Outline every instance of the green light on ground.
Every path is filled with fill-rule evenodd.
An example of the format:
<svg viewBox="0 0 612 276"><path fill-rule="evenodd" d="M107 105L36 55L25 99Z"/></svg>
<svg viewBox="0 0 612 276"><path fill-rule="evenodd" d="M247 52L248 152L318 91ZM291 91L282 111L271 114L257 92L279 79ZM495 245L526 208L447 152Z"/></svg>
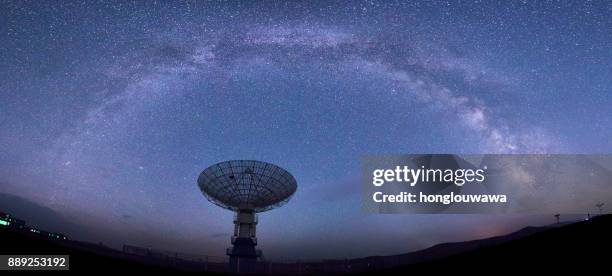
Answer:
<svg viewBox="0 0 612 276"><path fill-rule="evenodd" d="M10 222L2 220L0 220L0 225L5 226L11 225L10 224Z"/></svg>

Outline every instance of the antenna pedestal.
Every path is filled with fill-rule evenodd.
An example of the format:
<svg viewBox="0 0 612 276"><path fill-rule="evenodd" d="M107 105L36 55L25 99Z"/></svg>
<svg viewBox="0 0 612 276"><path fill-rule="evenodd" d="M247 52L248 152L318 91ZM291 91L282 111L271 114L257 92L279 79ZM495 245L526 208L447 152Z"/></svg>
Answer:
<svg viewBox="0 0 612 276"><path fill-rule="evenodd" d="M253 210L241 209L236 212L234 219L235 228L234 229L234 234L231 239L232 247L227 249L227 254L230 258L230 268L232 272L240 273L241 272L250 272L254 271L258 257L261 257L261 251L254 248L257 244L256 232L257 216Z"/></svg>
<svg viewBox="0 0 612 276"><path fill-rule="evenodd" d="M297 189L297 183L294 177L285 169L269 163L252 160L230 160L215 164L205 169L198 177L198 185L204 196L213 203L223 208L236 212L234 219L234 234L231 239L232 247L226 249L226 253L229 257L231 271L235 273L255 273L258 259L262 258L261 251L256 249L257 242L256 233L257 218L256 213L267 211L281 206L288 202Z"/></svg>

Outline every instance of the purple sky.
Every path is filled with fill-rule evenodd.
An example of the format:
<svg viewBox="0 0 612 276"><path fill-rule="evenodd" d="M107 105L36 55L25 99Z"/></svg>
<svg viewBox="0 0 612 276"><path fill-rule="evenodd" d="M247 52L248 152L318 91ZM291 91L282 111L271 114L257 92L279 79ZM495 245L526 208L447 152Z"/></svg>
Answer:
<svg viewBox="0 0 612 276"><path fill-rule="evenodd" d="M79 2L75 1L45 2L3 1L0 5L0 190L11 202L2 207L28 215L27 221L46 221L32 210L43 207L75 225L60 230L71 236L120 246L126 244L222 256L232 230L232 214L206 201L197 188L196 179L201 170L217 162L230 159L257 159L277 164L295 175L299 189L287 206L262 214L258 228L260 247L271 258L329 258L401 253L443 242L465 240L505 233L528 224L552 223L552 216L507 216L367 215L360 212L359 173L361 156L368 154L440 153L585 153L612 152L612 96L612 53L612 5L605 2L515 2L503 4L438 2L434 4L373 2L326 3L227 3Z"/></svg>

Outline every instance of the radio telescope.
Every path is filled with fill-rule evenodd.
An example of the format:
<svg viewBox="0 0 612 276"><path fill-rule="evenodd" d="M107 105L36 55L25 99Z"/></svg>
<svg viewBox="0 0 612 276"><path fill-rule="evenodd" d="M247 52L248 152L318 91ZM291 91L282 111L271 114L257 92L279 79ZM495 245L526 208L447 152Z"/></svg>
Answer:
<svg viewBox="0 0 612 276"><path fill-rule="evenodd" d="M231 239L232 247L227 249L226 253L230 258L230 268L236 272L245 272L252 271L257 260L261 255L261 251L254 248L257 244L256 232L257 218L256 213L267 211L285 205L297 189L297 183L293 176L284 169L269 163L251 160L231 160L215 164L205 169L199 176L197 181L200 189L206 198L213 203L221 207L235 212L234 221L234 233Z"/></svg>

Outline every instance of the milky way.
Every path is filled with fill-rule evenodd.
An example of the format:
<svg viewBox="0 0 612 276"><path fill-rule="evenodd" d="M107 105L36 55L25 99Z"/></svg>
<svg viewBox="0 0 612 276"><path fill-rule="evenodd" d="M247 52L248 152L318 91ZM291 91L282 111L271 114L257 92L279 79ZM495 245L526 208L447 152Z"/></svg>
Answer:
<svg viewBox="0 0 612 276"><path fill-rule="evenodd" d="M443 241L468 239L503 233L526 223L543 223L540 217L363 215L359 208L358 161L363 154L455 153L611 152L612 83L612 6L606 3L518 2L505 5L480 3L396 4L376 2L290 4L224 3L20 2L4 1L0 6L0 191L50 208L83 227L66 234L119 246L123 243L221 256L231 233L231 214L205 201L195 183L198 173L210 164L229 159L258 159L278 164L294 174L300 187L290 204L260 216L259 236L265 253L281 258L342 257L405 252ZM320 252L319 245L334 242L338 248Z"/></svg>

